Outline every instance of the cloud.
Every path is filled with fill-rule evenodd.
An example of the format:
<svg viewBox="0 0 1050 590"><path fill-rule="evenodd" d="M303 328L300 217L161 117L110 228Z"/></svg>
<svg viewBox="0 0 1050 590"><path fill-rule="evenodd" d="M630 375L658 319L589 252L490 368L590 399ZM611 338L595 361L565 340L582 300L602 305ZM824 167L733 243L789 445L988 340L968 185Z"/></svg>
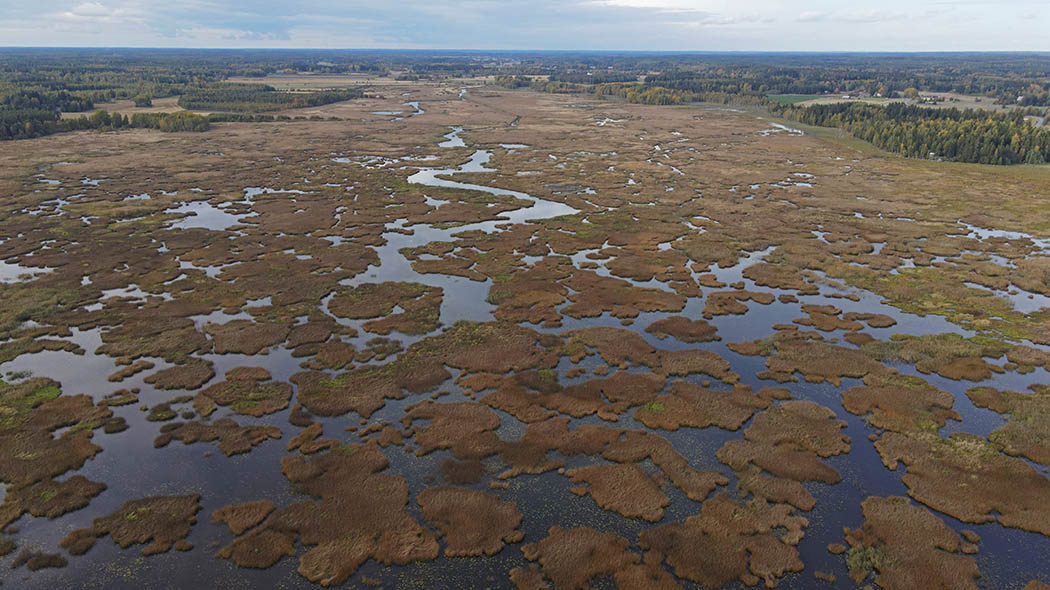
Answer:
<svg viewBox="0 0 1050 590"><path fill-rule="evenodd" d="M695 6L695 2L668 0L593 0L593 4L607 6L631 8L639 8L671 12L688 12L701 11Z"/></svg>
<svg viewBox="0 0 1050 590"><path fill-rule="evenodd" d="M906 19L909 15L902 12L894 12L875 10L865 10L861 11L821 12L801 12L796 19L797 22L814 23L826 22L831 23L845 23L864 24L885 22Z"/></svg>
<svg viewBox="0 0 1050 590"><path fill-rule="evenodd" d="M275 41L288 40L290 36L286 33L266 32L229 28L199 27L176 29L176 36L182 37L199 41Z"/></svg>
<svg viewBox="0 0 1050 590"><path fill-rule="evenodd" d="M69 14L76 16L92 17L109 16L111 15L111 11L102 4L97 2L85 2L78 5L69 11Z"/></svg>
<svg viewBox="0 0 1050 590"><path fill-rule="evenodd" d="M34 0L30 3L0 2L0 43L10 45L273 47L385 47L509 49L784 50L931 50L1050 49L1049 20L1044 14L1042 0L953 0L949 5L940 0L882 0L878 4L853 7L838 0L798 0L792 4L776 0L443 0L366 1L362 0Z"/></svg>
<svg viewBox="0 0 1050 590"><path fill-rule="evenodd" d="M812 11L807 11L799 14L796 20L799 22L820 22L828 20L829 15L828 13Z"/></svg>

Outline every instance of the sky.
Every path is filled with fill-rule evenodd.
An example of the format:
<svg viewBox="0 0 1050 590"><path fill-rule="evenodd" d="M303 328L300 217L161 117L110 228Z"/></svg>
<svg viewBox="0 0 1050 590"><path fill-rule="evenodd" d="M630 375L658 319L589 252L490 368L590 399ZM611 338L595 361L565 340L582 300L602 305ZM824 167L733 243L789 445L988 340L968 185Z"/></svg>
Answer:
<svg viewBox="0 0 1050 590"><path fill-rule="evenodd" d="M346 0L90 0L0 0L0 46L80 46L129 47L500 49L714 51L1050 51L1050 3L1045 0L884 0L857 2L846 0L453 0L386 0L382 2Z"/></svg>

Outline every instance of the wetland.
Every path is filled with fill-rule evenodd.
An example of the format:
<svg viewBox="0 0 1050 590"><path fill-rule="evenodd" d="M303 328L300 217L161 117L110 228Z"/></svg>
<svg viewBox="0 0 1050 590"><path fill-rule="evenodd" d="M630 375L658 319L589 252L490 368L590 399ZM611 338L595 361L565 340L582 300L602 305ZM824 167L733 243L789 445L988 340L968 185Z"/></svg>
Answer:
<svg viewBox="0 0 1050 590"><path fill-rule="evenodd" d="M0 579L6 587L64 588L220 587L545 588L1040 588L1050 581L1050 220L1050 169L908 160L747 110L705 104L657 106L502 88L469 81L383 81L362 97L303 108L314 119L213 123L206 132L76 131L0 145L0 554Z"/></svg>

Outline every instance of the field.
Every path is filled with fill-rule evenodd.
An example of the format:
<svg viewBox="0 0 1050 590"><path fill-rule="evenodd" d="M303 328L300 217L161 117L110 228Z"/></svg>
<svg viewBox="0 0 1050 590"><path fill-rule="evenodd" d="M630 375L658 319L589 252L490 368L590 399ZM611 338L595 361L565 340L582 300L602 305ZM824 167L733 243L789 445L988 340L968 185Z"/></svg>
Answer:
<svg viewBox="0 0 1050 590"><path fill-rule="evenodd" d="M214 124L205 132L85 131L21 140L0 159L0 477L6 485L0 517L5 587L148 587L163 579L173 587L593 588L1039 588L1050 579L1050 478L1050 265L1050 166L1003 167L911 160L884 154L833 129L816 130L724 105L654 106L464 83L288 75L257 80L288 90L368 84L366 97L288 112L305 120Z"/></svg>
<svg viewBox="0 0 1050 590"><path fill-rule="evenodd" d="M815 102L823 98L823 95L810 95L788 94L782 94L780 95L771 95L770 98L775 101L781 104L795 104Z"/></svg>
<svg viewBox="0 0 1050 590"><path fill-rule="evenodd" d="M100 103L94 106L98 109L104 110L112 113L120 113L128 116L138 113L167 113L180 112L185 110L177 104L178 97L155 98L151 107L136 107L132 100L121 100L108 103ZM74 112L66 112L62 113L62 118L76 118L84 115L84 113Z"/></svg>
<svg viewBox="0 0 1050 590"><path fill-rule="evenodd" d="M227 80L232 83L245 84L265 84L281 90L309 90L331 88L344 88L365 85L371 85L382 82L381 78L363 74L313 74L298 73L294 74L273 74L263 77L232 77Z"/></svg>
<svg viewBox="0 0 1050 590"><path fill-rule="evenodd" d="M1017 107L1013 105L997 105L992 98L953 93L933 92L923 92L921 96L938 97L940 101L921 104L934 108L957 108L962 110L969 109L996 111L1008 111ZM780 95L777 100L785 104L797 104L801 106L807 106L817 104L835 104L845 102L862 102L872 104L886 104L892 102L909 102L905 99L895 99L871 97L850 98L846 99L842 95L826 96L812 96L807 99L802 95ZM790 100L783 100L783 98L790 98Z"/></svg>

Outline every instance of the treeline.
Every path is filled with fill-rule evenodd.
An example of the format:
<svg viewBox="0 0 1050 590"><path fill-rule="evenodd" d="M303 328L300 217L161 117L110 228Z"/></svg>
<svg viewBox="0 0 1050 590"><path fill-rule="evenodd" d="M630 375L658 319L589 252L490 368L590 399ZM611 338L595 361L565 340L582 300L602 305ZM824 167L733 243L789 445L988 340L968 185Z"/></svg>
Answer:
<svg viewBox="0 0 1050 590"><path fill-rule="evenodd" d="M510 89L529 88L538 92L555 93L577 93L590 92L589 88L583 85L567 82L552 80L540 77L531 77L523 75L516 75L514 76L497 76L494 81L495 85Z"/></svg>
<svg viewBox="0 0 1050 590"><path fill-rule="evenodd" d="M594 88L594 93L599 96L617 96L631 103L659 105L670 105L700 102L722 104L753 105L772 105L770 101L764 97L743 95L720 92L694 92L644 84L602 84Z"/></svg>
<svg viewBox="0 0 1050 590"><path fill-rule="evenodd" d="M414 51L312 50L256 51L252 50L72 49L6 49L0 50L0 94L16 89L48 92L64 90L96 103L145 95L155 98L179 95L192 88L202 88L239 76L260 78L270 74L293 72L338 73L366 72L382 75L397 72L405 79L524 75L548 77L552 81L591 86L607 83L633 83L643 73L649 86L701 93L719 93L758 96L777 94L871 93L892 96L913 87L923 92L952 92L985 96L1005 104L1050 105L1050 60L1038 53L820 54L675 53L444 51L437 53Z"/></svg>
<svg viewBox="0 0 1050 590"><path fill-rule="evenodd" d="M154 99L193 93L211 101L207 104L197 103L196 108L254 113L303 106L314 106L358 96L360 91L348 93L286 93L267 88L267 94L240 95L233 105L224 92L208 93L209 88L229 86L224 81L233 76L259 77L287 71L328 73L369 72L383 73L390 58L380 52L334 52L291 51L134 50L114 49L105 50L9 48L0 50L0 139L35 137L68 130L132 126L181 128L191 122L199 126L197 121L166 118L105 123L62 118L62 113L92 112L99 103L129 98L138 107L150 106ZM412 56L412 62L420 60L420 56Z"/></svg>
<svg viewBox="0 0 1050 590"><path fill-rule="evenodd" d="M620 84L610 83L596 86L593 92L599 96L617 96L624 99L628 102L639 104L664 105L672 105L698 101L696 93L640 84Z"/></svg>
<svg viewBox="0 0 1050 590"><path fill-rule="evenodd" d="M637 82L638 76L632 73L620 72L598 71L588 71L586 72L563 72L551 74L548 78L553 81L577 84L595 84Z"/></svg>
<svg viewBox="0 0 1050 590"><path fill-rule="evenodd" d="M821 55L787 54L760 58L743 54L679 60L658 73L647 77L646 84L696 92L720 92L753 95L790 94L805 95L859 93L895 97L911 87L924 92L949 92L985 96L1004 104L1042 105L1038 96L1045 96L1050 88L1050 63L1038 54L927 54L899 55L825 54Z"/></svg>
<svg viewBox="0 0 1050 590"><path fill-rule="evenodd" d="M319 121L323 120L338 121L343 119L336 117L325 117L314 115L310 117L266 114L236 113L211 113L205 116L211 122L230 122L243 123L247 122L251 123L272 122L297 121Z"/></svg>
<svg viewBox="0 0 1050 590"><path fill-rule="evenodd" d="M150 128L167 132L188 131L200 132L210 129L210 121L208 117L186 112L172 113L137 113L130 116L99 110L89 116L61 119L56 111L23 109L23 110L0 110L0 140L25 139L62 132L82 130L116 130L128 128Z"/></svg>
<svg viewBox="0 0 1050 590"><path fill-rule="evenodd" d="M279 91L269 85L245 84L222 84L189 90L179 98L178 105L189 110L211 110L252 113L317 106L358 98L364 95L361 89L348 89L311 92L297 92Z"/></svg>
<svg viewBox="0 0 1050 590"><path fill-rule="evenodd" d="M65 90L55 91L17 90L0 94L0 110L19 110L23 109L54 110L66 112L83 112L92 110L94 105L91 99L75 95Z"/></svg>
<svg viewBox="0 0 1050 590"><path fill-rule="evenodd" d="M1004 104L1011 103L1024 107L1050 106L1050 86L1044 87L1037 84L1032 84L1015 98L1011 96L1005 97L999 101Z"/></svg>
<svg viewBox="0 0 1050 590"><path fill-rule="evenodd" d="M1005 113L973 110L937 109L894 103L883 106L855 102L820 105L806 107L782 106L773 109L780 115L806 124L844 129L857 137L885 150L902 154L907 157L1000 165L1047 163L1050 152L1050 129L1033 127L1025 120L1020 112Z"/></svg>
<svg viewBox="0 0 1050 590"><path fill-rule="evenodd" d="M695 95L691 93L656 87L652 87L641 84L606 83L591 86L560 81L518 75L520 76L500 76L495 79L496 85L511 89L528 88L539 92L554 93L585 93L597 96L618 96L632 103L663 105L680 104L695 101Z"/></svg>
<svg viewBox="0 0 1050 590"><path fill-rule="evenodd" d="M763 96L750 96L719 92L695 92L668 88L639 83L604 83L590 86L518 75L520 76L498 76L494 83L499 86L512 89L525 88L548 93L581 93L604 97L619 97L630 103L657 105L673 105L700 102L708 102L722 104L758 104L762 105L773 104Z"/></svg>

